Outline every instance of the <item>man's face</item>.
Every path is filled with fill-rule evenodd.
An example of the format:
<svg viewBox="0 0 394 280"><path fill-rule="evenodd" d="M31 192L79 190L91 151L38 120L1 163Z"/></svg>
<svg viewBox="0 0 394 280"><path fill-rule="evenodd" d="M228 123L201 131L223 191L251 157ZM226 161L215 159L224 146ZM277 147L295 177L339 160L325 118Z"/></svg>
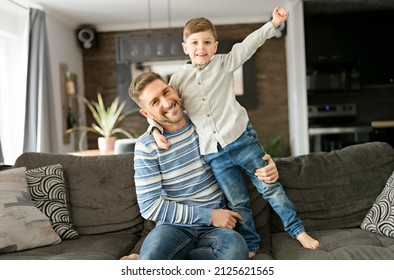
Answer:
<svg viewBox="0 0 394 280"><path fill-rule="evenodd" d="M184 119L184 114L180 103L180 99L173 88L162 81L158 79L148 84L144 89L140 95L141 114L154 120L160 124L164 129L169 130L176 130L182 127L185 123Z"/></svg>

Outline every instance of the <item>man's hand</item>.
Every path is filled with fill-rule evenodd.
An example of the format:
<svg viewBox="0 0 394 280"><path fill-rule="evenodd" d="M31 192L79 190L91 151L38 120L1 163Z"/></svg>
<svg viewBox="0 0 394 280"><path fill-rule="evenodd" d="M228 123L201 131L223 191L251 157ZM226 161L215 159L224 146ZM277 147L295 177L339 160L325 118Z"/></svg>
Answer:
<svg viewBox="0 0 394 280"><path fill-rule="evenodd" d="M255 173L259 180L261 180L268 184L272 184L276 182L279 178L279 174L275 163L269 154L265 154L263 158L263 160L267 161L267 165L265 167L257 169Z"/></svg>
<svg viewBox="0 0 394 280"><path fill-rule="evenodd" d="M212 212L212 225L216 227L226 228L233 229L235 226L238 220L241 221L242 219L241 215L236 212L230 211L232 210L222 209L213 209Z"/></svg>
<svg viewBox="0 0 394 280"><path fill-rule="evenodd" d="M152 131L152 134L155 140L155 141L159 148L164 149L168 149L170 145L170 144L169 140L168 142L165 136L161 134L159 129L155 127L154 127Z"/></svg>

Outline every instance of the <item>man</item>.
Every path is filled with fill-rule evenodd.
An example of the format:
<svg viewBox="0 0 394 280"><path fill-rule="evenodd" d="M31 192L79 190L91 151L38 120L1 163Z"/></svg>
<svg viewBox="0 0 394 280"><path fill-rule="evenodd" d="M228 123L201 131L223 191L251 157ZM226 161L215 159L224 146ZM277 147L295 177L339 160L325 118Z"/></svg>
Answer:
<svg viewBox="0 0 394 280"><path fill-rule="evenodd" d="M164 134L171 143L169 150L159 149L152 135L148 132L141 136L136 144L134 162L136 191L141 214L144 218L155 221L157 225L147 236L141 248L139 259L248 259L248 248L242 236L233 229L242 217L237 213L224 208L225 204L223 195L209 166L200 155L198 137L194 127L187 115L183 112L179 97L172 87L167 84L158 74L151 72L138 75L130 87L129 93L132 98L141 108L140 112L144 116L156 120L164 129ZM267 156L268 166L257 171L256 175L270 182L278 180L278 174L274 162ZM121 259L132 259L136 256L128 256Z"/></svg>

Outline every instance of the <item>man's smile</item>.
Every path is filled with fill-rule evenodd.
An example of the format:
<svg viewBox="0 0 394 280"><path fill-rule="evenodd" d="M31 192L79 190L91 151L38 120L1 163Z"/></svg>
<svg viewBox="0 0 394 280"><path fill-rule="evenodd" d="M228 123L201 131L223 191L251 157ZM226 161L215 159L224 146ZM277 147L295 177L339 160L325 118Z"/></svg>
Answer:
<svg viewBox="0 0 394 280"><path fill-rule="evenodd" d="M176 102L174 102L171 107L170 107L163 111L164 116L165 115L170 114L175 114L179 111L177 111L177 107L178 107Z"/></svg>

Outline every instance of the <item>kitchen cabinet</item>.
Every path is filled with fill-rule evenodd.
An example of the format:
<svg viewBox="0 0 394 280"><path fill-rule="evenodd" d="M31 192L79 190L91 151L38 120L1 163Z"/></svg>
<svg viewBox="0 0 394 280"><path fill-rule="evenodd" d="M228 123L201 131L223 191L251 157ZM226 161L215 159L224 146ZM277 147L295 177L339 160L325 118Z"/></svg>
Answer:
<svg viewBox="0 0 394 280"><path fill-rule="evenodd" d="M392 32L394 25L391 21L394 17L394 9L385 11L351 12L335 14L305 14L304 20L307 75L308 107L312 108L317 106L329 108L343 104L353 104L352 116L337 114L333 117L328 114L323 118L308 116L310 144L310 151L328 151L357 143L373 141L394 141L393 128L372 127L371 123L376 120L394 120L394 112L392 108L394 101L394 44L387 39Z"/></svg>
<svg viewBox="0 0 394 280"><path fill-rule="evenodd" d="M358 62L361 80L363 85L380 84L394 84L394 44L393 40L388 40L393 31L393 26L394 10L388 10L386 11L379 11L344 13L338 14L321 14L305 15L304 21L305 31L305 37L306 59L308 71L313 71L314 65L318 63L325 63L331 67L334 63L353 62Z"/></svg>

